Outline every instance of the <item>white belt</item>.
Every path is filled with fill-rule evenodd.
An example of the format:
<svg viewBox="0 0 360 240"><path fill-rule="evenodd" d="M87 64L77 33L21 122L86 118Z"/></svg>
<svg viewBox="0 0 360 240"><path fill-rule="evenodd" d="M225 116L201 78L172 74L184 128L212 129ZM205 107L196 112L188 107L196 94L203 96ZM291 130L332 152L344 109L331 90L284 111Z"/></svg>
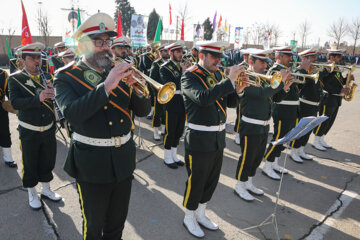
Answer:
<svg viewBox="0 0 360 240"><path fill-rule="evenodd" d="M82 143L94 146L105 147L111 147L113 146L117 148L129 141L131 137L131 133L130 131L127 135L109 138L110 139L100 138L93 138L81 135L75 132L72 135L72 139Z"/></svg>
<svg viewBox="0 0 360 240"><path fill-rule="evenodd" d="M332 94L330 95L342 97L345 95L341 94Z"/></svg>
<svg viewBox="0 0 360 240"><path fill-rule="evenodd" d="M35 131L42 132L49 130L53 125L53 122L48 125L44 126L35 126L24 122L19 120L19 125L27 129Z"/></svg>
<svg viewBox="0 0 360 240"><path fill-rule="evenodd" d="M291 101L286 100L279 102L276 104L287 105L298 105L301 103L298 101Z"/></svg>
<svg viewBox="0 0 360 240"><path fill-rule="evenodd" d="M255 119L247 117L243 115L243 116L240 118L244 121L248 123L252 123L253 124L266 126L269 125L270 121L271 120L266 120L266 121Z"/></svg>
<svg viewBox="0 0 360 240"><path fill-rule="evenodd" d="M190 123L188 123L188 127L191 129L195 130L202 131L214 132L219 131L219 132L224 130L226 128L226 124L222 124L214 126L209 126L201 125Z"/></svg>
<svg viewBox="0 0 360 240"><path fill-rule="evenodd" d="M315 106L319 106L320 103L319 102L315 102L311 101L301 98L300 99L299 98L300 102L311 105Z"/></svg>
<svg viewBox="0 0 360 240"><path fill-rule="evenodd" d="M182 94L181 90L177 90L176 89L175 94L180 94L181 95Z"/></svg>

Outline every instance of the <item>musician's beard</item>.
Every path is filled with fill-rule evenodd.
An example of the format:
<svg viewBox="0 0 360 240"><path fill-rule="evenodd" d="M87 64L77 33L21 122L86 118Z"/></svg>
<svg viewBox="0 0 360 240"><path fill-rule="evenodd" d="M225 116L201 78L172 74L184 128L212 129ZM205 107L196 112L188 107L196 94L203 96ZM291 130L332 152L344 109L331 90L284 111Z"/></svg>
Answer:
<svg viewBox="0 0 360 240"><path fill-rule="evenodd" d="M99 52L95 53L91 53L86 56L86 59L89 64L95 67L102 68L104 69L112 66L112 63L109 57L112 58L113 55L112 54L110 50L106 50Z"/></svg>

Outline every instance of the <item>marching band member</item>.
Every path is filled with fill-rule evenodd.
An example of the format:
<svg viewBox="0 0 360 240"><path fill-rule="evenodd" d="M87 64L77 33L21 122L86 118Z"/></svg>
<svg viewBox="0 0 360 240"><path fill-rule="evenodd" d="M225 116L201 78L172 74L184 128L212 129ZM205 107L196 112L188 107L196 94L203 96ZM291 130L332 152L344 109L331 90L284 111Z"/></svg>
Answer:
<svg viewBox="0 0 360 240"><path fill-rule="evenodd" d="M261 87L250 86L244 89L244 93L240 100L242 109L241 112L242 115L239 128L241 138L240 145L242 152L237 166L235 178L236 179L235 192L241 199L248 201L254 200L254 198L248 191L257 195L262 195L264 194L263 190L256 188L252 182L252 178L255 176L256 170L262 161L266 147L268 135L270 118L271 118L271 97L278 92L284 89L284 82L290 74L287 72L282 74L282 81L277 88L273 89L267 82L261 80ZM263 74L267 66L266 62L269 59L265 56L272 50L254 50L250 54L249 66L248 70L257 73ZM285 84L285 90L287 91L290 86ZM250 79L255 79L251 75Z"/></svg>
<svg viewBox="0 0 360 240"><path fill-rule="evenodd" d="M54 66L55 70L56 70L64 66L64 64L62 60L62 58L59 54L66 51L67 49L65 43L66 42L59 42L55 44L54 43L54 47L55 55L51 57L51 60Z"/></svg>
<svg viewBox="0 0 360 240"><path fill-rule="evenodd" d="M75 61L76 56L74 50L72 48L68 48L67 50L58 54L58 55L61 59L64 64L65 65L66 65L72 62L73 61Z"/></svg>
<svg viewBox="0 0 360 240"><path fill-rule="evenodd" d="M296 126L299 115L299 89L297 84L293 84L288 88L286 87L277 93L272 98L274 102L275 102L272 115L274 124L274 133L271 141L275 141L281 138L293 128ZM286 148L282 145L273 145L270 143L264 155L265 163L262 170L265 175L274 180L279 180L280 176L276 172L287 174L287 170L279 166L278 161L282 151ZM287 46L281 47L274 48L276 60L272 68L269 69L268 74L271 74L276 71L286 70L289 69L293 54L292 50L295 46ZM301 64L307 64L307 67L311 66L305 61Z"/></svg>
<svg viewBox="0 0 360 240"><path fill-rule="evenodd" d="M226 112L226 107L236 107L238 97L233 86L235 81L242 70L240 66L233 67L230 71L228 79L218 70L217 66L220 62L223 54L224 48L228 46L229 42L215 42L206 41L202 42L198 42L200 49L200 58L199 63L187 70L180 81L183 89L185 107L188 118L188 126L185 133L185 159L188 176L183 204L186 209L185 212L184 225L191 234L197 237L203 237L204 233L199 225L211 230L218 230L218 225L205 216L206 203L210 201L218 182L223 158L223 151L225 147L225 126L227 113ZM246 86L248 85L244 84L236 90L241 93Z"/></svg>
<svg viewBox="0 0 360 240"><path fill-rule="evenodd" d="M160 140L159 130L160 124L162 128L160 133L165 133L165 120L164 109L163 105L158 102L157 97L157 91L153 87L152 91L154 92L153 97L154 95L154 112L152 120L152 124L154 133L154 139L156 140ZM151 78L161 84L162 84L162 81L160 75L160 66L166 62L170 58L168 50L165 48L168 44L162 44L158 49L160 53L160 57L158 60L154 61L150 70L150 78Z"/></svg>
<svg viewBox="0 0 360 240"><path fill-rule="evenodd" d="M55 77L56 100L72 132L72 137L64 169L70 176L76 179L76 186L79 196L83 222L83 239L87 240L110 239L121 239L128 211L133 175L136 159L136 151L135 144L132 138L131 130L134 126L130 113L132 109L137 116L144 117L150 110L150 101L137 93L136 89L132 87L136 82L132 77L131 64L121 63L115 66L108 72L112 65L110 48L112 44L111 38L118 34L114 31L115 25L112 17L104 13L97 13L86 20L74 33L73 38L78 40L78 47L83 56L77 64L64 67ZM126 82L122 81L126 77Z"/></svg>
<svg viewBox="0 0 360 240"><path fill-rule="evenodd" d="M316 128L314 130L315 137L313 142L313 146L320 151L324 151L328 148L332 148L333 147L325 142L324 138L331 128L334 123L344 95L349 93L350 89L345 87L346 82L346 78L342 76L341 72L335 70L323 78L324 89L326 93L320 105L319 111L319 115L324 115L330 117ZM336 66L337 65L341 64L342 54L345 50L332 49L328 49L328 59L329 63L335 62ZM350 79L354 80L353 75Z"/></svg>
<svg viewBox="0 0 360 240"><path fill-rule="evenodd" d="M51 100L54 96L54 90L52 86L52 76L44 71L44 76L41 76L38 68L41 64L41 52L45 46L41 43L32 43L20 48L21 54L24 64L24 69L9 76L9 95L11 103L15 110L19 110L18 115L19 124L18 128L20 140L20 146L22 155L23 167L22 183L24 188L28 188L29 204L32 209L37 210L41 208L41 204L35 187L40 181L42 185L41 197L49 199L53 201L61 201L61 196L50 190L49 182L53 179L52 171L55 165L57 143L56 145L55 131L56 127L55 122L54 107ZM46 80L47 87L43 85Z"/></svg>
<svg viewBox="0 0 360 240"><path fill-rule="evenodd" d="M183 166L185 164L177 158L177 147L184 130L185 120L185 114L184 103L181 90L181 77L185 69L183 69L180 63L182 59L183 53L183 48L185 45L184 41L180 40L168 46L165 48L169 51L170 59L160 67L160 76L162 83L172 82L176 84L176 94L169 102L165 104L165 112L166 134L164 138L164 164L170 168L175 169L179 166Z"/></svg>

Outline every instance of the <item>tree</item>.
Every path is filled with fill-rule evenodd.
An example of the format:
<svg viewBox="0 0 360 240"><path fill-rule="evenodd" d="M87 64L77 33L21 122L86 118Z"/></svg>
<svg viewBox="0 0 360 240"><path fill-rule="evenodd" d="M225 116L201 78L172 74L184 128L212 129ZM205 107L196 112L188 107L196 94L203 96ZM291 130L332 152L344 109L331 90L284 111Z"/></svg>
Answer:
<svg viewBox="0 0 360 240"><path fill-rule="evenodd" d="M349 27L349 33L352 38L354 41L353 51L353 55L355 54L355 50L358 39L359 41L360 35L360 18L356 18L358 19L354 19Z"/></svg>
<svg viewBox="0 0 360 240"><path fill-rule="evenodd" d="M343 18L339 18L338 20L333 22L328 30L328 36L329 36L334 39L337 46L337 48L338 48L342 39L346 34L348 31L348 27L344 19Z"/></svg>
<svg viewBox="0 0 360 240"><path fill-rule="evenodd" d="M148 19L147 32L147 37L148 41L153 41L156 33L157 27L159 20L160 16L157 14L155 9L153 9L153 10L150 14ZM163 30L163 26L161 21L161 33Z"/></svg>
<svg viewBox="0 0 360 240"><path fill-rule="evenodd" d="M204 21L203 25L204 31L204 40L211 40L212 38L213 33L212 22L211 22L209 17Z"/></svg>
<svg viewBox="0 0 360 240"><path fill-rule="evenodd" d="M253 26L250 27L251 37L252 41L254 45L259 45L263 42L265 31L265 25L261 23L257 23L257 22L251 25Z"/></svg>
<svg viewBox="0 0 360 240"><path fill-rule="evenodd" d="M307 38L310 33L310 27L311 27L309 22L306 20L300 24L299 27L299 33L301 41L301 47L303 50L305 46L306 48L306 44Z"/></svg>
<svg viewBox="0 0 360 240"><path fill-rule="evenodd" d="M187 23L191 22L191 15L190 8L188 4L188 2L183 3L185 4L179 6L177 10L177 12L180 17L179 21L177 21L176 32L176 41L178 38L178 34L180 33L182 25L182 19L184 19L184 30L186 34L190 28L185 29L187 28L185 27Z"/></svg>
<svg viewBox="0 0 360 240"><path fill-rule="evenodd" d="M47 14L42 13L40 9L38 12L37 19L36 19L38 24L39 32L43 38L46 46L49 46L49 37L51 33L51 29L49 24L49 20Z"/></svg>
<svg viewBox="0 0 360 240"><path fill-rule="evenodd" d="M248 30L244 31L243 36L243 44L245 45L244 48L248 48L247 47L250 42L250 40L251 32L247 29Z"/></svg>
<svg viewBox="0 0 360 240"><path fill-rule="evenodd" d="M273 43L274 43L273 46L277 46L278 41L281 36L282 33L278 25L273 25L272 34L272 39L274 40Z"/></svg>
<svg viewBox="0 0 360 240"><path fill-rule="evenodd" d="M135 10L134 9L127 0L115 0L116 9L115 10L114 16L114 20L117 24L118 16L118 11L120 8L121 21L122 25L122 29L123 33L125 36L129 36L130 34L131 18L132 14L135 14Z"/></svg>

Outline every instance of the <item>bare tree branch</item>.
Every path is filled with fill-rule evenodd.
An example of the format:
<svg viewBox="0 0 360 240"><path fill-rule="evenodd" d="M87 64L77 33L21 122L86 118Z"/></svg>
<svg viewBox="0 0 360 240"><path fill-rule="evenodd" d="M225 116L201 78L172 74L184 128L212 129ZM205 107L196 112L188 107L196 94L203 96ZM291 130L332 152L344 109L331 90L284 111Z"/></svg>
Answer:
<svg viewBox="0 0 360 240"><path fill-rule="evenodd" d="M46 13L42 13L40 9L36 18L38 25L39 31L41 34L44 40L45 45L48 46L49 46L49 37L52 31L50 27L48 16Z"/></svg>
<svg viewBox="0 0 360 240"><path fill-rule="evenodd" d="M360 18L357 18L356 20L355 18L349 26L349 34L352 38L354 41L353 52L353 56L355 53L356 46L358 39L359 41L360 35Z"/></svg>
<svg viewBox="0 0 360 240"><path fill-rule="evenodd" d="M306 47L306 44L307 38L310 33L310 29L311 27L310 23L306 20L300 24L299 27L299 33L301 41L301 48L304 49L302 48Z"/></svg>
<svg viewBox="0 0 360 240"><path fill-rule="evenodd" d="M343 37L347 34L348 30L348 27L344 19L343 18L339 18L338 20L333 22L328 30L328 36L329 36L334 39L336 44L338 48Z"/></svg>

